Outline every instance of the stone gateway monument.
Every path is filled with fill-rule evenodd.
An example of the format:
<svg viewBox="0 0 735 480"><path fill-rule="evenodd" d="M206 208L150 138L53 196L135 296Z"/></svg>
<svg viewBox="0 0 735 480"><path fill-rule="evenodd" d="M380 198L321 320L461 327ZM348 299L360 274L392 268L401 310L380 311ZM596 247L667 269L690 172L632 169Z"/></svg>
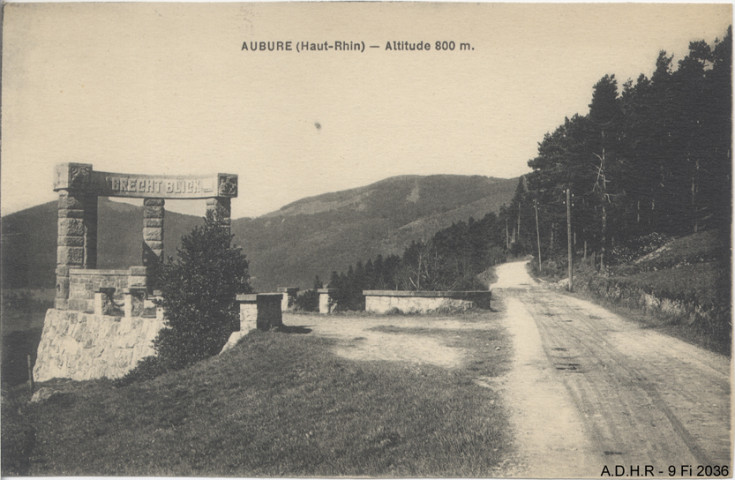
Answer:
<svg viewBox="0 0 735 480"><path fill-rule="evenodd" d="M91 164L66 163L55 166L54 189L59 194L55 307L47 312L33 376L38 382L57 377L77 380L104 377L115 378L123 375L135 366L140 359L154 353L151 342L163 325L162 312L156 310L150 277L156 265L163 261L164 247L164 199L206 199L206 209L223 228L231 228L231 199L238 196L238 175L221 173L199 176L163 176L116 173L94 171ZM99 196L143 198L142 239L141 265L131 266L127 269L97 270L97 201Z"/></svg>

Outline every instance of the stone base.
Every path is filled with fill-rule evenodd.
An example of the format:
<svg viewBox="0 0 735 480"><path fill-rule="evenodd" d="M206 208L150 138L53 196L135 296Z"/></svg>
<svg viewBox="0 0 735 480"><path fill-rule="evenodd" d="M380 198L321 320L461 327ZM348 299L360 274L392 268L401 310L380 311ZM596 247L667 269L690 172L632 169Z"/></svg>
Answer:
<svg viewBox="0 0 735 480"><path fill-rule="evenodd" d="M46 314L41 340L37 352L37 357L33 373L35 381L40 382L56 378L67 378L75 380L87 380L105 377L118 379L134 368L142 358L155 354L152 343L157 334L164 325L162 319L138 317L127 318L53 309L49 309Z"/></svg>
<svg viewBox="0 0 735 480"><path fill-rule="evenodd" d="M246 333L254 329L267 330L274 327L282 326L282 317L281 304L282 294L278 293L262 293L258 294L241 294L236 296L236 300L239 305L240 328L239 331Z"/></svg>

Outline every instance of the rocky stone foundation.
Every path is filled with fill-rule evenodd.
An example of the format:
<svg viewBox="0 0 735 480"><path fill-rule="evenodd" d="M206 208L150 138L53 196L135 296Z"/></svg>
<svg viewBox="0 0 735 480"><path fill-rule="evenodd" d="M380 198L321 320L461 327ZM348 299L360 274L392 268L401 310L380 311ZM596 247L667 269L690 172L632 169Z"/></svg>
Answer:
<svg viewBox="0 0 735 480"><path fill-rule="evenodd" d="M155 354L152 342L163 325L163 319L140 317L123 317L104 315L98 315L75 311L49 309L46 314L41 340L37 352L37 357L33 373L35 381L45 381L55 378L69 378L75 380L86 380L105 377L110 378L119 378L135 367L140 359Z"/></svg>

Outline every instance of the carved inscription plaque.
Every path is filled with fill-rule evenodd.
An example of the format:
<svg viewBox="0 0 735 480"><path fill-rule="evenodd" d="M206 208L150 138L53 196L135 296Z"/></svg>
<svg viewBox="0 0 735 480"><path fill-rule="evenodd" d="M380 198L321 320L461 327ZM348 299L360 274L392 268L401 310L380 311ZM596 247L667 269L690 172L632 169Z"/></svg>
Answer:
<svg viewBox="0 0 735 480"><path fill-rule="evenodd" d="M237 197L237 190L238 176L233 174L192 175L188 176L153 175L131 174L93 171L91 164L68 163L56 165L54 184L54 190L71 190L99 196L150 198L194 199L201 198L226 197Z"/></svg>
<svg viewBox="0 0 735 480"><path fill-rule="evenodd" d="M99 195L114 196L149 197L176 198L198 198L209 197L217 195L214 186L215 178L211 176L201 177L169 177L138 175L130 175L115 173L95 172L94 181L95 189Z"/></svg>

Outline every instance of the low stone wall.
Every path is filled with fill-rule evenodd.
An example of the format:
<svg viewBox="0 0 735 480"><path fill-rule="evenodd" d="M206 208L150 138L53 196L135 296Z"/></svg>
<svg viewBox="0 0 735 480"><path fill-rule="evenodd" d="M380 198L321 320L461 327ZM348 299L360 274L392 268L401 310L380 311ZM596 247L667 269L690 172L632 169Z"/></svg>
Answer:
<svg viewBox="0 0 735 480"><path fill-rule="evenodd" d="M380 290L367 290L363 292L365 296L365 308L367 312L384 314L396 310L405 313L425 313L440 310L453 310L462 311L473 307L484 308L490 308L491 291L402 291Z"/></svg>
<svg viewBox="0 0 735 480"><path fill-rule="evenodd" d="M162 318L132 317L127 318L115 316L97 315L75 311L49 309L46 314L41 340L37 352L37 357L34 369L34 380L45 381L55 378L69 378L75 380L85 380L104 377L119 378L136 366L139 360L155 353L152 342L163 325Z"/></svg>
<svg viewBox="0 0 735 480"><path fill-rule="evenodd" d="M114 289L113 301L122 304L124 291L130 287L136 286L145 287L146 283L146 268L137 266L126 269L69 269L69 300L68 305L69 309L89 313L94 313L94 295L101 289Z"/></svg>

